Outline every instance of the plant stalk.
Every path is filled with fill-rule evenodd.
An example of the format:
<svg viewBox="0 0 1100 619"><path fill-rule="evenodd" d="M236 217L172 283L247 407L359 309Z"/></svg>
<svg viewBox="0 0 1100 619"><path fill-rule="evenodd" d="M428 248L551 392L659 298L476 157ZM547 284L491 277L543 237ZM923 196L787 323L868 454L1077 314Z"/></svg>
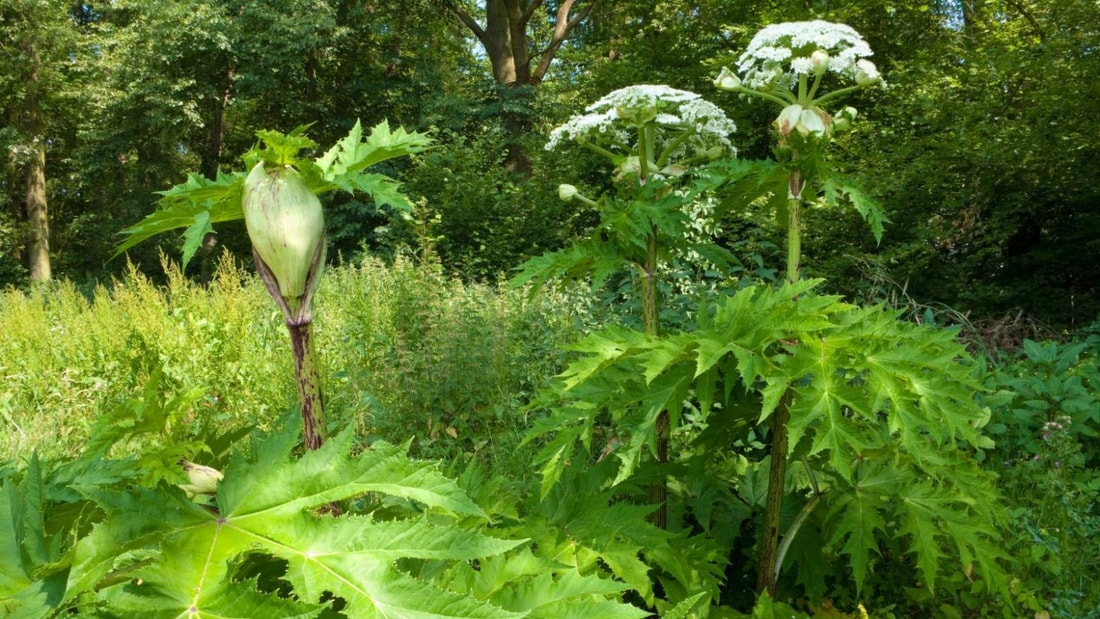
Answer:
<svg viewBox="0 0 1100 619"><path fill-rule="evenodd" d="M787 263L787 281L792 284L797 282L800 278L802 207L802 200L801 196L805 183L799 171L793 169L790 173L788 185L789 194L788 199L788 216L787 239L788 250Z"/></svg>
<svg viewBox="0 0 1100 619"><path fill-rule="evenodd" d="M311 309L312 295L324 264L325 244L321 243L313 259L313 265L307 278L309 283L307 293L303 298L292 300L294 307L282 296L277 278L255 249L253 254L257 271L270 295L284 317L290 338L295 369L295 379L303 423L304 443L308 450L318 450L323 443L325 428L321 384L316 353L313 348L311 335L312 313Z"/></svg>
<svg viewBox="0 0 1100 619"><path fill-rule="evenodd" d="M646 258L643 267L642 293L643 309L643 325L645 333L650 336L659 336L659 331L656 269L657 271L657 230L655 225L646 239ZM657 506L657 510L651 515L652 524L662 529L667 529L667 485L662 481L650 485L650 501ZM660 467L668 462L668 449L670 430L668 411L661 411L658 416L656 425L657 445L657 465Z"/></svg>
<svg viewBox="0 0 1100 619"><path fill-rule="evenodd" d="M771 429L772 433L771 458L764 516L763 533L758 568L758 579L757 588L758 594L767 591L772 597L776 595L778 575L777 562L780 519L785 488L785 479L787 467L789 407L791 392L787 390L773 413Z"/></svg>
<svg viewBox="0 0 1100 619"><path fill-rule="evenodd" d="M304 440L305 447L310 450L315 450L321 447L324 439L323 404L320 378L315 351L312 344L311 329L311 321L302 323L294 323L287 321L287 327L290 337L294 360L296 383L303 422Z"/></svg>
<svg viewBox="0 0 1100 619"><path fill-rule="evenodd" d="M779 568L782 560L778 547L780 519L785 488L789 437L787 428L792 393L789 389L783 396L772 415L771 424L772 441L771 458L758 572L757 592L767 591L774 599L776 592ZM788 214L788 237L787 282L794 284L800 277L801 231L801 196L805 183L799 171L792 170L789 177Z"/></svg>

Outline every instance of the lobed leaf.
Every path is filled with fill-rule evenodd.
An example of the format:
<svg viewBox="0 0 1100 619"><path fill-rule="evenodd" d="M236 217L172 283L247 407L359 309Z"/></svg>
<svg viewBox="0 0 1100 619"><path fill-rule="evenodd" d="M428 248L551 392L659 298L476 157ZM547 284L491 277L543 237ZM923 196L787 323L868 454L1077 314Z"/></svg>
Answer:
<svg viewBox="0 0 1100 619"><path fill-rule="evenodd" d="M403 448L382 444L355 456L351 451L351 432L342 433L295 461L291 456L299 434L289 429L256 442L251 455L236 453L224 468L225 477L217 488L216 511L188 501L177 488L164 486L127 492L90 488L83 493L102 507L107 517L77 544L69 586L69 597L98 588L100 598L118 609L144 616L273 617L314 617L331 593L344 600L355 617L522 617L460 593L446 592L397 570L398 560L415 559L463 561L502 553L524 542L498 539L452 525L432 524L423 516L378 521L368 516L319 516L325 506L372 491L424 502L424 506L458 514L486 517L453 482L442 477L431 464L408 461ZM294 598L256 590L256 582L234 579L236 567L245 556L264 555L285 561L284 580L290 584Z"/></svg>

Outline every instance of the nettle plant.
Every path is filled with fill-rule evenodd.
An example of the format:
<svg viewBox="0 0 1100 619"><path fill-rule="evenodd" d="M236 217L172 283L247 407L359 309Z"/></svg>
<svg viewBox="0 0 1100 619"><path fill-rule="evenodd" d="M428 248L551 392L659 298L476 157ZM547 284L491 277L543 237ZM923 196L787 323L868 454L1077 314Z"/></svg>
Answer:
<svg viewBox="0 0 1100 619"><path fill-rule="evenodd" d="M164 193L159 210L131 229L125 247L166 230L185 227L185 261L214 222L245 218L258 271L290 330L300 405L265 434L239 428L204 440L180 434L181 421L201 394L201 387L171 398L162 393L160 380L151 380L144 395L97 420L85 452L71 462L46 463L33 456L21 470L0 468L0 609L6 617L47 617L73 614L110 617L442 617L459 618L580 617L639 618L647 613L619 599L626 586L590 564L587 570L535 555L536 543L491 528L490 516L434 464L408 459L407 447L377 442L364 449L350 427L326 440L316 353L310 345L311 303L324 263L324 215L317 195L329 190L366 191L379 203L408 206L393 180L365 170L374 163L427 148L428 137L379 125L364 139L358 124L347 137L315 160L302 153L317 146L299 129L288 134L260 132L262 145L245 156L248 172L219 175L213 182L196 176ZM218 469L181 459L203 451L217 461Z"/></svg>
<svg viewBox="0 0 1100 619"><path fill-rule="evenodd" d="M949 330L917 326L883 306L859 307L819 291L822 281L801 279L802 210L806 204L836 208L844 198L863 215L878 238L886 220L877 206L827 165L832 135L851 127L857 112L849 107L831 115L825 108L844 94L881 83L867 44L848 26L818 21L768 26L757 35L739 61L743 79L724 69L715 85L778 104L776 162L747 162L729 158L706 164L708 157L733 153L725 138L683 150L685 165L674 166L660 154L724 124L695 123L672 112L690 96L671 89L645 86L612 94L553 133L552 147L567 137L612 159L614 190L589 203L600 212L600 227L590 238L570 248L529 262L520 280L589 275L597 285L612 267L626 263L636 268L646 312L656 307L652 282L661 250L693 243L716 255L713 243L695 243L686 237L687 205L711 192L741 195L749 188L769 187L781 176L784 198L776 211L787 221L787 277L779 286L756 284L728 291L699 311L694 327L664 333L650 315L641 329L614 325L587 337L574 346L579 354L540 402L551 410L527 439L540 442L544 494L568 477L576 459L616 456L619 468L605 483L669 518L655 520L683 538L682 546L724 570L726 579L740 578L739 556L752 556L757 568L756 590L775 596L779 583L818 600L854 582L853 607L869 583L927 591L968 589L990 596L1006 594L997 533L1001 515L992 478L979 467L974 455L994 445L981 431L990 414L975 402L980 367ZM694 591L705 591L714 605L737 601L734 590L704 576ZM691 590L655 565L669 603L683 602ZM668 487L668 497L633 492L641 483ZM783 574L788 557L798 564L797 574ZM579 195L566 185L562 197Z"/></svg>

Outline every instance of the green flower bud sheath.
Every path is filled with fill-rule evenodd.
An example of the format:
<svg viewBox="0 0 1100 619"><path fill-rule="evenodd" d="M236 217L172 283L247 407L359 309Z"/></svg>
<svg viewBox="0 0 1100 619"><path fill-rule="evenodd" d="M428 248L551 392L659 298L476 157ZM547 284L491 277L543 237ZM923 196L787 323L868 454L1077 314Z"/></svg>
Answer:
<svg viewBox="0 0 1100 619"><path fill-rule="evenodd" d="M324 431L323 400L317 361L311 338L312 298L319 282L325 255L324 220L320 202L296 171L290 167L268 169L260 162L250 173L245 183L242 204L257 270L269 293L283 314L290 338L306 448L313 450L322 446Z"/></svg>
<svg viewBox="0 0 1100 619"><path fill-rule="evenodd" d="M245 181L242 204L247 230L255 250L275 276L281 295L293 313L297 313L306 294L306 281L318 247L324 243L324 221L321 203L295 169L288 166L269 169L261 162L254 167Z"/></svg>

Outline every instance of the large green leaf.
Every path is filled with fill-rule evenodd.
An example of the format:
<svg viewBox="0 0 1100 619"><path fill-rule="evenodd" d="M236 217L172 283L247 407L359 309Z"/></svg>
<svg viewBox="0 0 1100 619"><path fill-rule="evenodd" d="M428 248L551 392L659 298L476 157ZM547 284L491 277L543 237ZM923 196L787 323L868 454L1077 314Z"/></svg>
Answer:
<svg viewBox="0 0 1100 619"><path fill-rule="evenodd" d="M62 557L59 538L49 539L45 530L46 489L40 463L36 455L32 455L23 480L19 485L8 479L0 487L0 610L5 617L42 617L59 604L63 596L67 564Z"/></svg>
<svg viewBox="0 0 1100 619"><path fill-rule="evenodd" d="M431 139L428 135L416 132L407 132L402 126L391 131L388 121L384 120L373 128L364 141L361 124L358 120L347 136L339 141L330 149L316 160L325 180L342 189L348 189L351 185L343 185L350 179L354 179L357 173L383 161L422 152L430 147Z"/></svg>
<svg viewBox="0 0 1100 619"><path fill-rule="evenodd" d="M99 597L112 606L152 616L260 617L311 616L330 594L345 600L347 611L358 617L521 617L467 595L441 590L395 568L399 559L468 560L502 553L523 542L497 539L441 521L437 523L414 511L404 518L326 515L338 503L370 492L416 500L431 512L485 516L456 485L439 474L433 465L408 461L402 448L380 443L357 455L352 454L352 433L344 432L299 459L291 457L299 436L293 428L256 442L250 456L240 452L231 459L218 486L215 510L190 502L173 486L127 492L87 488L84 494L103 508L108 517L77 545L68 593L72 597L125 573L128 583L100 588ZM235 565L252 555L264 555L285 561L285 572L277 576L289 583L296 600L257 590L253 582L235 580Z"/></svg>

